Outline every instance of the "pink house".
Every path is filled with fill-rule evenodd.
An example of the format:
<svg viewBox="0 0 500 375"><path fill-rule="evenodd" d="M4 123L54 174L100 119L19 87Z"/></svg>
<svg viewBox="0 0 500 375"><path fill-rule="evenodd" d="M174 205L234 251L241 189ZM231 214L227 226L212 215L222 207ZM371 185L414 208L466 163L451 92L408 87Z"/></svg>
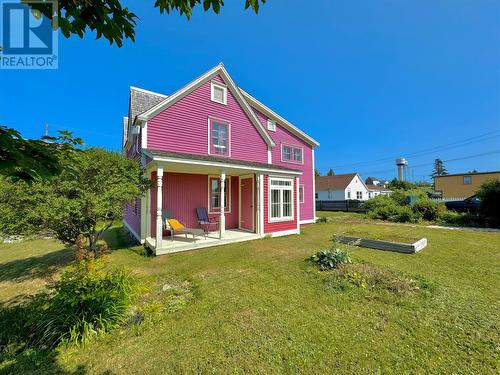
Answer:
<svg viewBox="0 0 500 375"><path fill-rule="evenodd" d="M126 206L124 224L131 234L158 254L261 238L267 235L274 236L299 234L301 225L315 222L314 149L319 143L236 85L221 63L170 95L164 95L133 87L130 90L129 115L123 119L123 154L139 161L155 185L144 197ZM211 219L218 222L215 229L202 236L168 235L161 212L168 212L188 228L201 229L195 208L204 208Z"/></svg>

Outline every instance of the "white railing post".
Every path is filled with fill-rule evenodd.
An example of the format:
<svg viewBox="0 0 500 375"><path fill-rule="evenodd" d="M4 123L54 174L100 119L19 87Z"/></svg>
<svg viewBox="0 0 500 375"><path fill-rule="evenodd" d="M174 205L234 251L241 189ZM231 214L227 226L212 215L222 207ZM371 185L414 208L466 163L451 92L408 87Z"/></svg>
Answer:
<svg viewBox="0 0 500 375"><path fill-rule="evenodd" d="M155 249L161 249L162 243L163 228L162 211L162 198L163 192L162 188L163 184L163 167L157 166L157 201L156 232L156 244Z"/></svg>
<svg viewBox="0 0 500 375"><path fill-rule="evenodd" d="M219 223L220 239L223 239L225 236L225 182L226 176L225 171L221 170L220 175L220 216Z"/></svg>

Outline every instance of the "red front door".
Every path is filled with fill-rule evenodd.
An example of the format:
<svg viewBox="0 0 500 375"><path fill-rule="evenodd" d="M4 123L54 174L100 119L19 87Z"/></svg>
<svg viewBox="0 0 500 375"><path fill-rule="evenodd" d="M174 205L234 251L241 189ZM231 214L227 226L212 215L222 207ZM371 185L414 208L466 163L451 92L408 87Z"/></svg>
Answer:
<svg viewBox="0 0 500 375"><path fill-rule="evenodd" d="M253 178L241 178L240 181L240 190L241 188L240 203L241 216L240 223L240 228L254 232L253 223Z"/></svg>

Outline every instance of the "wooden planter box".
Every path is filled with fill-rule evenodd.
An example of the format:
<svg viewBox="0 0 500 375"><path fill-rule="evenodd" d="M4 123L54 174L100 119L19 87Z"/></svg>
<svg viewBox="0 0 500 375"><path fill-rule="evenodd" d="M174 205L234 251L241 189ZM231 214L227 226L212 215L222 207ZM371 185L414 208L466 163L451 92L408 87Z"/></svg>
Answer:
<svg viewBox="0 0 500 375"><path fill-rule="evenodd" d="M414 253L418 252L427 246L427 239L423 238L411 244L379 240L368 239L359 237L343 236L338 235L334 235L334 240L339 242L368 248L384 250L389 251L394 251L404 253Z"/></svg>

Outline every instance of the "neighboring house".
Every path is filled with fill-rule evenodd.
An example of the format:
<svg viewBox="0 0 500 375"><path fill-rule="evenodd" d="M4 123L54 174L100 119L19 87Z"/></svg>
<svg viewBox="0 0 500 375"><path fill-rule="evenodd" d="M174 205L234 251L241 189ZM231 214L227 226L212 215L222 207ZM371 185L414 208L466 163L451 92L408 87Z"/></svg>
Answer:
<svg viewBox="0 0 500 375"><path fill-rule="evenodd" d="M371 176L365 180L365 184L368 186L369 185L375 185L377 186L382 184L381 180L375 177L371 177Z"/></svg>
<svg viewBox="0 0 500 375"><path fill-rule="evenodd" d="M130 87L129 115L124 120L123 150L126 156L140 161L147 175L156 185L143 198L126 207L124 223L130 232L158 254L180 250L173 247L182 239L174 237L173 241L162 236L162 210L170 210L173 216L189 228L200 228L195 209L205 207L211 219L220 221L216 244L260 238L266 235L276 236L300 233L300 225L315 222L314 181L314 148L320 144L236 85L221 63L201 76L168 96L137 88ZM192 244L190 248L202 246Z"/></svg>
<svg viewBox="0 0 500 375"><path fill-rule="evenodd" d="M495 171L491 172L481 172L469 173L451 174L434 177L434 189L436 192L441 194L442 198L466 198L472 196L477 192L481 184L490 179L500 179L500 171Z"/></svg>
<svg viewBox="0 0 500 375"><path fill-rule="evenodd" d="M384 187L384 185L380 185L366 184L366 186L368 190L368 198L373 198L379 195L388 195L392 193L393 192L389 189Z"/></svg>
<svg viewBox="0 0 500 375"><path fill-rule="evenodd" d="M368 191L367 187L361 178L357 173L352 173L348 174L342 174L331 176L316 176L316 200L325 201L354 200L365 200L369 199Z"/></svg>

